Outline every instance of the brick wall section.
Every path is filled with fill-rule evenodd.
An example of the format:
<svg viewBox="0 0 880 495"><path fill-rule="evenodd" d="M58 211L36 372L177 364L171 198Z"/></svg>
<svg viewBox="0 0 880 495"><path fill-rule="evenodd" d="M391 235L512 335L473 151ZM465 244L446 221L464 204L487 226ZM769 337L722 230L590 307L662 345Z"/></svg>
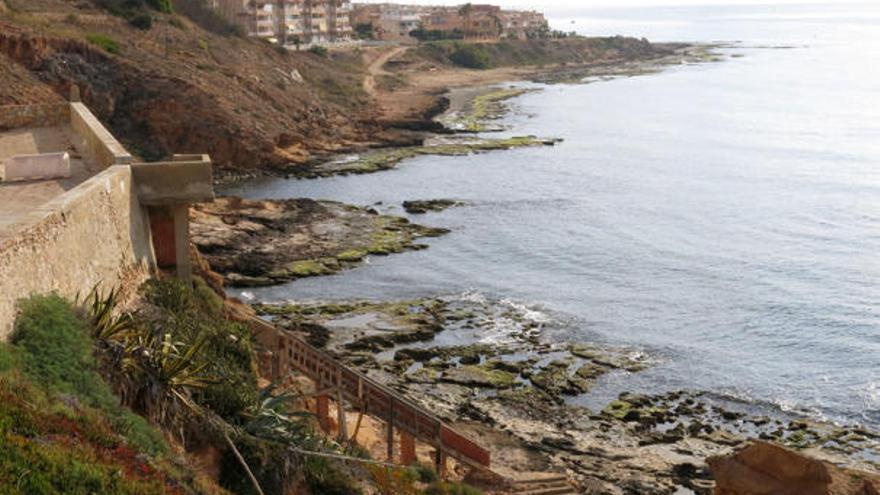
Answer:
<svg viewBox="0 0 880 495"><path fill-rule="evenodd" d="M30 105L19 105L3 106L0 110L0 131L24 127L51 127L67 123L70 119L71 113L71 105L68 103L60 103L58 104Z"/></svg>
<svg viewBox="0 0 880 495"><path fill-rule="evenodd" d="M6 340L11 332L16 312L16 301L32 294L42 294L54 291L67 299L86 293L99 282L106 287L121 287L125 295L131 295L143 281L149 277L155 264L150 244L147 215L133 192L131 168L125 165L111 167L32 212L14 229L0 232L0 340Z"/></svg>

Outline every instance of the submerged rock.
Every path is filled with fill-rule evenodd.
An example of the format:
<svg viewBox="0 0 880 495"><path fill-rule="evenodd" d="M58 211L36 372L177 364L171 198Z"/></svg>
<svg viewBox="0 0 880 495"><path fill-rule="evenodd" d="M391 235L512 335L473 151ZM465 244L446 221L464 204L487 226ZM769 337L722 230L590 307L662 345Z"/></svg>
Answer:
<svg viewBox="0 0 880 495"><path fill-rule="evenodd" d="M438 199L434 200L420 200L404 201L403 206L406 212L412 214L424 214L430 212L439 212L451 207L464 205L464 203L459 201L447 199Z"/></svg>

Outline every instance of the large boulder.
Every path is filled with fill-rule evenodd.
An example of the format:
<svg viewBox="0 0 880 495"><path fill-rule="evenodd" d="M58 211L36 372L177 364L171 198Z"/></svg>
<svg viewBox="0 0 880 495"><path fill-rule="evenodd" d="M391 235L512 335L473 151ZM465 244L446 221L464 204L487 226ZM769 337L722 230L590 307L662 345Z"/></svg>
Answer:
<svg viewBox="0 0 880 495"><path fill-rule="evenodd" d="M877 493L877 488L880 484L880 476L872 474L840 469L829 463L809 458L798 453L768 442L754 441L744 448L728 456L711 457L707 460L716 483L715 495L872 495Z"/></svg>

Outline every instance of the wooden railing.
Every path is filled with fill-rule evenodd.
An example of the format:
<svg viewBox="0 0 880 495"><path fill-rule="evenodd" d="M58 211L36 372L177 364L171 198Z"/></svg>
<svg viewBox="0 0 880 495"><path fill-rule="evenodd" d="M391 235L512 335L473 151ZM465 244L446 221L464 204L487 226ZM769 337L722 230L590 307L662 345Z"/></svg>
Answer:
<svg viewBox="0 0 880 495"><path fill-rule="evenodd" d="M274 340L275 356L272 364L276 375L292 368L314 381L318 390L335 389L341 392L344 399L365 413L385 421L395 429L408 434L417 440L435 447L438 451L474 468L487 469L490 465L490 453L446 424L430 412L387 387L364 376L338 361L325 352L312 346L299 337L277 328L264 320L255 319L254 325L263 328L256 333L265 346L268 339Z"/></svg>

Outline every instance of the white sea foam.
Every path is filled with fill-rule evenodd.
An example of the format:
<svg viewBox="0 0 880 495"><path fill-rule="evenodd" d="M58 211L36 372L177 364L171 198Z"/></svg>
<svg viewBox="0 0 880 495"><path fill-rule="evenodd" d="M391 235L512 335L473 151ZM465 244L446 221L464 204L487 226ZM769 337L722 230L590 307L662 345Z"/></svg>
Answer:
<svg viewBox="0 0 880 495"><path fill-rule="evenodd" d="M500 304L505 305L517 311L521 315L523 319L526 319L536 323L548 323L551 321L551 317L547 314L524 304L515 302L509 299L501 299Z"/></svg>

